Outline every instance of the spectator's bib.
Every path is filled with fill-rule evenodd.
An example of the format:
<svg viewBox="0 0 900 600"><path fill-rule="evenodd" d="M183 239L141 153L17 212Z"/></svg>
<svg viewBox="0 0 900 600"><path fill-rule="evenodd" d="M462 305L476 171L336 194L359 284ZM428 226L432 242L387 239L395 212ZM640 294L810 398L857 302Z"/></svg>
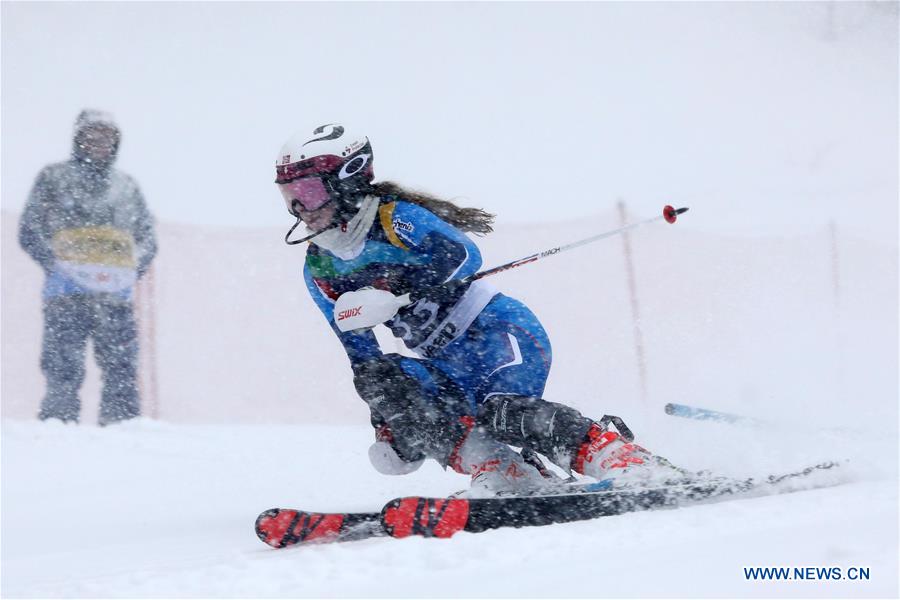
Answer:
<svg viewBox="0 0 900 600"><path fill-rule="evenodd" d="M57 232L52 239L52 249L57 260L56 265L57 270L80 286L92 291L101 292L116 292L132 287L136 281L136 264L134 254L134 242L131 235L121 230L106 226L67 229Z"/></svg>

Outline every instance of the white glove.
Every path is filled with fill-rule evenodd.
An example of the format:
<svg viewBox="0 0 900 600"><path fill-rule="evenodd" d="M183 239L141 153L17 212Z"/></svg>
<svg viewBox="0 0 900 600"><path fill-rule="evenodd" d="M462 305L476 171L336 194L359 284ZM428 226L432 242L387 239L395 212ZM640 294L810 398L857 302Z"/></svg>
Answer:
<svg viewBox="0 0 900 600"><path fill-rule="evenodd" d="M373 466L379 473L387 475L403 475L411 473L417 470L423 464L424 459L412 462L405 461L396 453L391 444L385 441L377 441L370 446L368 452L370 461Z"/></svg>

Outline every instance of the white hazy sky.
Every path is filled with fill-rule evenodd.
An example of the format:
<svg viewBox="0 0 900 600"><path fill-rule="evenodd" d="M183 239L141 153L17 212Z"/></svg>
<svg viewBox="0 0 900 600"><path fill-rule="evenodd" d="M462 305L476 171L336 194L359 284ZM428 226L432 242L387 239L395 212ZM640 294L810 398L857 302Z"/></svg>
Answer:
<svg viewBox="0 0 900 600"><path fill-rule="evenodd" d="M637 215L654 215L664 203L691 206L690 227L746 235L810 231L832 218L855 233L896 244L898 219L898 3L481 3L101 2L40 3L2 2L2 206L19 211L39 168L69 155L73 117L86 105L114 112L124 132L119 166L139 179L154 213L163 220L228 225L290 225L272 181L274 159L282 142L296 130L325 122L343 122L365 130L374 144L376 175L496 211L501 222L555 220L601 213L622 197Z"/></svg>

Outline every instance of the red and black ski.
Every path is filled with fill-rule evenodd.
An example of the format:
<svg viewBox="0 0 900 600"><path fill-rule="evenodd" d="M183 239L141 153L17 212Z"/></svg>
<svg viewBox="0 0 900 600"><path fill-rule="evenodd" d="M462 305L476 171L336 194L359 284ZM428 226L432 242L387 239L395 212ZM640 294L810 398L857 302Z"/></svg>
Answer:
<svg viewBox="0 0 900 600"><path fill-rule="evenodd" d="M601 491L585 491L526 496L504 496L478 499L411 497L398 498L387 503L380 512L360 513L310 513L289 509L271 509L263 512L256 520L256 533L262 541L276 548L320 542L336 542L388 536L398 538L413 536L448 538L461 530L474 533L504 527L538 526L598 518L645 510L676 507L728 497L746 497L756 492L767 494L799 491L782 485L818 472L836 467L838 463L828 462L794 472L759 480L752 479L740 480L719 477L675 483L654 488L638 488Z"/></svg>
<svg viewBox="0 0 900 600"><path fill-rule="evenodd" d="M289 509L274 508L265 511L258 516L255 527L258 537L264 542L276 548L302 544L348 541L388 535L381 523L381 514L377 512L365 513L312 513Z"/></svg>

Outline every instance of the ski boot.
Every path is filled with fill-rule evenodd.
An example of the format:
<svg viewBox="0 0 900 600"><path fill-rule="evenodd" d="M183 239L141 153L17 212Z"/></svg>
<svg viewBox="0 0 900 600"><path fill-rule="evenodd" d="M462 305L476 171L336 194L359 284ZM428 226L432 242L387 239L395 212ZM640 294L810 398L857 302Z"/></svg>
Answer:
<svg viewBox="0 0 900 600"><path fill-rule="evenodd" d="M547 484L548 479L530 461L504 443L491 439L481 428L472 428L457 446L450 457L449 466L459 473L471 475L470 488L458 495L470 498L481 498L502 495L529 495L535 493ZM469 418L470 424L475 423Z"/></svg>
<svg viewBox="0 0 900 600"><path fill-rule="evenodd" d="M682 480L691 474L687 471L676 467L664 458L654 455L641 446L634 443L630 431L626 430L621 433L611 430L601 423L593 423L588 430L585 441L581 444L571 462L571 470L603 482L609 482L610 487L650 486Z"/></svg>

